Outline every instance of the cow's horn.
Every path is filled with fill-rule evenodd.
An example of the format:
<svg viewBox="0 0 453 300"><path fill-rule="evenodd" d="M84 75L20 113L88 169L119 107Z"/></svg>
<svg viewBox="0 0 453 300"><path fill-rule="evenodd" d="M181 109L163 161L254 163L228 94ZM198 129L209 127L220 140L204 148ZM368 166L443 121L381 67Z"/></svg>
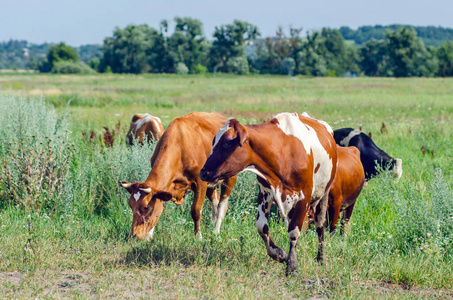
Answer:
<svg viewBox="0 0 453 300"><path fill-rule="evenodd" d="M127 182L123 181L121 184L123 188L130 188L132 185L132 183Z"/></svg>
<svg viewBox="0 0 453 300"><path fill-rule="evenodd" d="M149 192L150 194L152 190L149 186L148 188L140 188L140 190L144 191L144 192L149 194Z"/></svg>

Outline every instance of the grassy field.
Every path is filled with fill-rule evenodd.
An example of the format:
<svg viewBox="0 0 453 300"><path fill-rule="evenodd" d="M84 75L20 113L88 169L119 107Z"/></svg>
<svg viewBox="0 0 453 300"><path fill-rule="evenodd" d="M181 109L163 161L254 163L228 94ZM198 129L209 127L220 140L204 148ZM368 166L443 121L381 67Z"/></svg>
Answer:
<svg viewBox="0 0 453 300"><path fill-rule="evenodd" d="M453 154L451 138L453 131L453 79L331 78L214 76L128 75L66 76L31 74L0 74L0 154L4 171L10 158L7 149L27 149L14 135L15 126L8 126L12 120L33 124L25 136L52 146L52 159L43 154L39 157L44 163L67 162L66 176L57 197L37 191L25 201L12 200L6 193L5 181L0 187L0 298L76 298L214 299L221 298L244 299L304 299L437 298L450 300L453 296ZM327 121L333 128L360 127L372 134L374 142L391 155L403 159L403 178L397 183L385 176L373 179L359 196L349 230L345 236L326 236L325 265L316 264L317 236L312 229L300 238L298 245L299 278L284 278L284 266L268 258L264 245L255 228L257 185L253 175L242 174L232 195L228 212L219 236L213 234L208 202L203 211L201 241L194 237L190 212L191 196L179 207L169 202L157 226L154 240L147 242L130 239L131 211L127 204L128 194L117 185L119 180L143 180L150 171L149 160L154 146L126 149L123 140L133 113L146 112L161 117L165 127L175 117L194 111L217 111L247 123L263 122L280 111L308 112L313 117ZM269 229L275 242L287 250L289 244L283 223L274 211ZM99 137L104 131L103 127L115 128L116 140L113 148L105 148L97 139L91 140L82 134L93 130ZM67 122L58 118L69 112ZM43 120L55 120L51 125ZM382 122L387 128L381 132Z"/></svg>

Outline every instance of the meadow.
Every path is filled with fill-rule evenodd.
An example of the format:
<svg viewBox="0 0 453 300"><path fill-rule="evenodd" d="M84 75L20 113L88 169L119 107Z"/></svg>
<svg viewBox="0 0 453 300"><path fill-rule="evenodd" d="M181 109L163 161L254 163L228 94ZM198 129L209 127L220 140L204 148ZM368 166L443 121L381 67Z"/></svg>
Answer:
<svg viewBox="0 0 453 300"><path fill-rule="evenodd" d="M85 76L26 74L11 73L0 75L0 253L0 298L63 298L226 299L351 299L390 298L451 299L453 295L453 155L451 136L453 132L453 79L395 78L310 78L304 77L207 75L203 76L149 75L101 75ZM213 234L209 203L206 199L202 220L202 240L195 238L190 214L191 194L180 207L167 202L152 241L138 241L130 238L131 211L127 203L129 194L119 185L119 181L144 181L150 170L150 158L155 145L124 147L124 137L133 114L146 112L160 117L166 127L173 118L194 111L217 111L246 123L264 122L277 112L308 112L311 116L328 122L334 128L355 127L371 133L375 143L392 156L403 159L403 175L399 182L385 175L372 179L358 198L349 228L344 236L327 234L323 266L316 263L317 237L312 228L298 242L299 276L285 278L283 265L270 259L255 227L257 184L253 174L241 174L230 199L230 205L219 235ZM270 222L270 232L275 242L287 250L289 246L285 226L275 209ZM114 136L113 148L104 145L105 125ZM44 179L35 174L48 174Z"/></svg>

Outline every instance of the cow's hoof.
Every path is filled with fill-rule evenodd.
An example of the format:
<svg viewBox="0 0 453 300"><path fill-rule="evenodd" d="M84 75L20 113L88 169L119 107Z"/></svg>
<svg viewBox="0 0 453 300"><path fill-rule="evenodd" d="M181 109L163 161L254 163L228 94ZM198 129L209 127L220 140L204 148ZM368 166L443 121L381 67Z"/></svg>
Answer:
<svg viewBox="0 0 453 300"><path fill-rule="evenodd" d="M288 268L287 267L285 274L286 277L294 277L294 278L298 277L298 274L297 269L288 270L290 269Z"/></svg>

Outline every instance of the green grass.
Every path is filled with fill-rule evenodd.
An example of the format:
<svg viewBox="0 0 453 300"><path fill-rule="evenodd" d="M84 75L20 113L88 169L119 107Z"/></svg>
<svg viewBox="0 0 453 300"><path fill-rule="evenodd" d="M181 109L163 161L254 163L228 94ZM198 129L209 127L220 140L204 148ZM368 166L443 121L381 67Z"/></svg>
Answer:
<svg viewBox="0 0 453 300"><path fill-rule="evenodd" d="M194 298L273 299L323 297L339 299L400 298L447 299L453 296L453 208L451 134L453 130L453 79L331 78L293 78L281 76L222 76L122 75L73 76L29 74L0 75L0 86L4 94L43 94L47 103L55 105L57 114L62 114L69 99L71 141L75 144L67 181L59 209L35 211L16 205L0 204L0 297L5 298L172 298ZM307 111L314 117L325 120L334 128L362 126L363 130L372 132L374 141L392 156L403 158L403 176L397 184L385 176L371 180L358 199L349 230L344 237L327 235L323 267L316 263L317 237L313 230L302 236L298 244L299 278L284 278L284 266L268 258L264 245L255 228L257 185L253 174L242 174L230 199L230 205L219 236L212 234L209 203L203 208L202 241L193 236L193 224L190 214L191 196L179 207L171 203L167 204L156 228L154 240L147 242L130 239L131 211L127 204L127 193L117 185L119 180L144 179L149 171L149 159L153 148L127 150L122 142L132 115L138 112L148 112L162 118L165 126L175 117L193 111L218 111L247 123L261 122L280 111ZM113 128L120 121L119 136L113 149L104 149L96 140L91 142L82 137L82 131L103 132L102 126ZM289 244L283 223L276 212L271 216L270 231L276 243L287 250ZM382 121L386 123L387 133L381 133ZM0 150L7 145L8 140L0 141ZM6 202L0 187L0 197Z"/></svg>

